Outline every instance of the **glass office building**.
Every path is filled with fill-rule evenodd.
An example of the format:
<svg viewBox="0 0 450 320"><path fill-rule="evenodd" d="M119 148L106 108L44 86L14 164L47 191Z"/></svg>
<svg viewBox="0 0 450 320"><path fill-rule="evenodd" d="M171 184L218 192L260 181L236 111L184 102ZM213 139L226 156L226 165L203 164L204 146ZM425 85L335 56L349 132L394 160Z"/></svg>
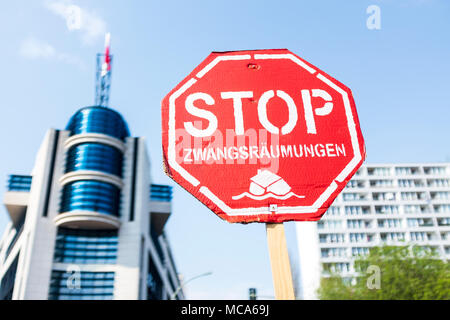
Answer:
<svg viewBox="0 0 450 320"><path fill-rule="evenodd" d="M98 106L81 108L72 116L65 130L49 130L39 150L32 175L10 175L4 201L11 220L0 242L0 299L73 299L94 300L117 299L184 299L183 290L178 290L180 283L164 226L171 212L172 191L169 186L153 184L150 179L148 158L144 138L131 137L126 123L120 114L109 108Z"/></svg>
<svg viewBox="0 0 450 320"><path fill-rule="evenodd" d="M319 222L296 222L296 230L298 242L299 262L298 269L303 299L316 299L321 277L336 273L350 280L356 276L354 265L355 258L368 254L371 247L383 244L396 245L412 244L436 250L443 259L450 259L450 163L413 163L409 164L366 164L361 167Z"/></svg>

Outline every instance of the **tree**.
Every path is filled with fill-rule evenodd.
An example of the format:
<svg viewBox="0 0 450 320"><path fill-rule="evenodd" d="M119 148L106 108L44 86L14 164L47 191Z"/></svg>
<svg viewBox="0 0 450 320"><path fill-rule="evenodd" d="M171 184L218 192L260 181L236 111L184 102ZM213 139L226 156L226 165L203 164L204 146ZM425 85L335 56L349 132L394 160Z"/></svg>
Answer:
<svg viewBox="0 0 450 320"><path fill-rule="evenodd" d="M319 299L328 300L412 300L450 300L450 265L445 261L441 260L436 252L415 246L385 246L373 247L367 256L356 259L354 264L358 277L351 281L333 273L328 277L323 277L318 292Z"/></svg>

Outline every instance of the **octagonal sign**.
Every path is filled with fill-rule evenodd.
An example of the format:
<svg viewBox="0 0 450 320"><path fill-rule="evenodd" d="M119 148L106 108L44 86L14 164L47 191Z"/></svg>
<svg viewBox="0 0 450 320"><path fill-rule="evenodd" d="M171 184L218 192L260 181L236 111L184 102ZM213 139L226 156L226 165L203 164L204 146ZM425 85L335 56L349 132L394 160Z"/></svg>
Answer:
<svg viewBox="0 0 450 320"><path fill-rule="evenodd" d="M162 103L162 133L165 170L169 176L208 207L220 217L230 222L271 222L319 220L365 159L365 149L354 102L350 89L309 63L285 49L225 52L213 52L188 76L165 97Z"/></svg>

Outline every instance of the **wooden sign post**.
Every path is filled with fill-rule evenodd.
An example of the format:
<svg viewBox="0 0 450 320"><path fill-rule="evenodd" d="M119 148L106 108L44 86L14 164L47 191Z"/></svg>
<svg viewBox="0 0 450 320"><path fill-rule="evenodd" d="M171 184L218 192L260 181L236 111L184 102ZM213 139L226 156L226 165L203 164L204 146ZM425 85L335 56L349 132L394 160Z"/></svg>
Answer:
<svg viewBox="0 0 450 320"><path fill-rule="evenodd" d="M285 235L284 227L283 223L266 223L266 228L268 245L275 293L276 300L295 300L292 277Z"/></svg>

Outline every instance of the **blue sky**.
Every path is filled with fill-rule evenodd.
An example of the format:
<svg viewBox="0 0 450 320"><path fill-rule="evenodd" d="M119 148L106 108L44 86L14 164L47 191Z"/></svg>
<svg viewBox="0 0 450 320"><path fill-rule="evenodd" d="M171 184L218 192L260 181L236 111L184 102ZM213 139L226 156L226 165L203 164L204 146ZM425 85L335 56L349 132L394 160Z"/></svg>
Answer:
<svg viewBox="0 0 450 320"><path fill-rule="evenodd" d="M160 102L164 96L212 51L275 48L287 48L351 88L354 95L368 154L367 162L395 162L450 161L450 132L448 123L450 116L450 1L429 0L277 1L107 1L17 0L3 4L0 13L0 39L3 44L0 53L0 149L0 178L5 181L8 173L30 174L38 147L48 127L64 128L70 116L80 107L93 104L95 53L102 51L104 32L112 33L113 75L110 105L125 117L134 136L145 136L148 140L154 182L174 185L174 210L167 227L178 268L186 279L211 270L213 275L198 279L187 285L188 298L210 299L246 298L248 287L255 286L261 295L273 296L272 280L264 224L235 225L224 222L166 177L162 169L160 122ZM72 4L80 7L83 18L78 30L68 25L62 8ZM381 11L381 30L369 30L366 26L368 5L378 5ZM288 245L295 251L292 223L287 223ZM4 229L9 218L3 206L0 210L0 230ZM0 193L4 194L4 183L0 183Z"/></svg>

